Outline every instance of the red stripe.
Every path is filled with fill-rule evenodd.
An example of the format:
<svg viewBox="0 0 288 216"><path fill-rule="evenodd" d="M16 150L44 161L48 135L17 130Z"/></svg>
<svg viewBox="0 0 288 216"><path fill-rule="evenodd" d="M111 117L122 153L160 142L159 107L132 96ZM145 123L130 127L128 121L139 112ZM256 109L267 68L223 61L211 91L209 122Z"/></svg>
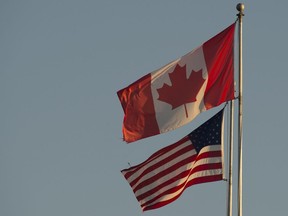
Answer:
<svg viewBox="0 0 288 216"><path fill-rule="evenodd" d="M193 185L199 184L212 182L214 181L218 181L223 179L223 175L221 174L217 174L219 175L214 175L202 177L192 179L192 180L187 183L187 187L189 187Z"/></svg>
<svg viewBox="0 0 288 216"><path fill-rule="evenodd" d="M148 206L150 205L147 205L141 206L143 211L151 210L154 209L159 208L168 204L174 201L180 197L182 193L180 193L176 196L175 196L168 200L155 203L155 204Z"/></svg>
<svg viewBox="0 0 288 216"><path fill-rule="evenodd" d="M194 173L199 172L205 170L221 169L222 167L222 163L209 163L207 164L202 164L195 167L193 167L193 171L192 171L191 175Z"/></svg>
<svg viewBox="0 0 288 216"><path fill-rule="evenodd" d="M220 157L221 157L222 153L221 151L217 150L215 151L211 151L205 152L198 154L197 159L198 160L205 158Z"/></svg>

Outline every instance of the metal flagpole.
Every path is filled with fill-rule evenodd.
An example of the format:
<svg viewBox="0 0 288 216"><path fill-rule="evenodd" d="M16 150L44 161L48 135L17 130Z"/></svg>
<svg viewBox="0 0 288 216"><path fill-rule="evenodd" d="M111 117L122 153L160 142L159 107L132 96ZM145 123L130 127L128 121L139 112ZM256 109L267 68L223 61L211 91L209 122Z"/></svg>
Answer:
<svg viewBox="0 0 288 216"><path fill-rule="evenodd" d="M228 197L227 216L232 216L232 178L233 160L233 141L234 137L233 135L234 117L234 104L233 99L231 102L230 100L229 112L230 110L229 118L230 116L229 128L230 126L229 133L229 161L228 182Z"/></svg>
<svg viewBox="0 0 288 216"><path fill-rule="evenodd" d="M242 113L242 63L242 18L244 15L244 5L243 3L239 3L236 8L240 12L237 14L239 21L239 32L238 30L239 36L239 78L238 83L239 81L239 87L238 106L238 216L242 216Z"/></svg>

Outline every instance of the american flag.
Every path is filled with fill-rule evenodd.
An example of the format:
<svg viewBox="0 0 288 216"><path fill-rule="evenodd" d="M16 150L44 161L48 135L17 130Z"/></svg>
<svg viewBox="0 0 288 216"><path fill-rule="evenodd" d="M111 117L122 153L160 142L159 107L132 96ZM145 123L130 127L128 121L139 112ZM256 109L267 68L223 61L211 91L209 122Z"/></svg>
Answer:
<svg viewBox="0 0 288 216"><path fill-rule="evenodd" d="M147 160L140 164L121 171L124 176L130 185L143 211L154 209L164 206L174 201L183 193L185 189L193 185L203 183L222 180L223 176L222 167L222 150L221 146L222 140L222 129L223 109L207 121L185 137L177 142L158 151L148 158Z"/></svg>

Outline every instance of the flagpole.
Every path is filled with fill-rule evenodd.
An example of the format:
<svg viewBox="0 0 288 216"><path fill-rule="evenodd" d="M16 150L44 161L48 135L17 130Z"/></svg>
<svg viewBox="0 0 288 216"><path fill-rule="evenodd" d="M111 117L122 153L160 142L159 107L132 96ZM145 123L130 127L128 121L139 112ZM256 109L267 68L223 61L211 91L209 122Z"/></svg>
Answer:
<svg viewBox="0 0 288 216"><path fill-rule="evenodd" d="M242 216L242 206L243 208L242 201L242 151L242 110L243 112L242 105L242 18L244 15L244 5L243 3L239 3L236 8L240 12L236 15L238 16L239 29L238 34L239 32L239 66L239 78L238 83L239 81L239 87L238 106L238 216Z"/></svg>
<svg viewBox="0 0 288 216"><path fill-rule="evenodd" d="M233 134L234 118L234 104L233 100L231 101L230 102L229 111L230 111L229 115L230 119L229 126L230 127L229 132L229 165L228 170L229 168L228 175L228 197L227 216L232 216L232 181L233 157L233 142L234 138Z"/></svg>

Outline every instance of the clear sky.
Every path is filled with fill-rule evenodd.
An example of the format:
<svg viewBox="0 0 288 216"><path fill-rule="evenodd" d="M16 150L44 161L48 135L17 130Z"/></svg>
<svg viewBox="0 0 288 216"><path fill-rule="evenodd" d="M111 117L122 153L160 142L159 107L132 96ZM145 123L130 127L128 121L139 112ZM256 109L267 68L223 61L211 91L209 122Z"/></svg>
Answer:
<svg viewBox="0 0 288 216"><path fill-rule="evenodd" d="M225 0L182 0L178 1L162 0L123 0L119 1L69 0L1 0L0 6L0 216L105 216L118 215L125 216L139 216L143 214L130 187L119 171L128 167L128 163L135 165L143 161L157 150L180 139L217 111L217 108L206 112L194 121L178 130L127 145L121 139L123 112L117 97L116 92L142 76L191 51L235 21L237 1ZM288 36L287 19L288 0L269 1L245 1L245 16L243 22L243 101L244 105L243 124L244 129L243 142L243 215L287 215L288 178L287 107L288 78L287 65ZM226 215L227 183L223 181L189 187L177 201L160 209L144 212L146 216L205 215ZM235 173L234 180L235 189L237 177ZM237 158L235 145L235 163Z"/></svg>

